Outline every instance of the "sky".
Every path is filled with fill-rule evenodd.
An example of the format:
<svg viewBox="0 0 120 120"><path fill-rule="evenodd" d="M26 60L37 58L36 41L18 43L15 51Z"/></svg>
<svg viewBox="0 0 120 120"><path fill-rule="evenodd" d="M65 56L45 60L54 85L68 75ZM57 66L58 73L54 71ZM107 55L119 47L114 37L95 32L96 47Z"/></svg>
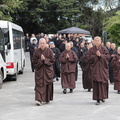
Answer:
<svg viewBox="0 0 120 120"><path fill-rule="evenodd" d="M96 9L101 8L105 11L107 11L115 8L118 7L118 1L120 2L120 0L103 0L99 0L99 3L96 5L94 5L94 10L98 10ZM109 2L104 2L107 1Z"/></svg>

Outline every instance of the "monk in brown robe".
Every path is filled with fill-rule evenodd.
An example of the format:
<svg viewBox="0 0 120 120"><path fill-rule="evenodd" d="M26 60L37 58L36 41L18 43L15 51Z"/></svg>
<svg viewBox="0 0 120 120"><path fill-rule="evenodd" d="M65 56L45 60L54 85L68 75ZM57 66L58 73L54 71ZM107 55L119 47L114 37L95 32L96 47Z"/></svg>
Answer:
<svg viewBox="0 0 120 120"><path fill-rule="evenodd" d="M112 62L113 67L114 79L114 90L118 90L118 94L120 94L120 47L118 47L117 52L117 54L113 57Z"/></svg>
<svg viewBox="0 0 120 120"><path fill-rule="evenodd" d="M81 63L82 73L82 81L83 87L84 89L88 89L88 92L90 92L92 87L92 79L93 79L91 71L91 67L88 61L87 56L88 54L89 56L89 49L93 47L93 46L94 45L91 44L87 45L87 50L83 55L81 59Z"/></svg>
<svg viewBox="0 0 120 120"><path fill-rule="evenodd" d="M100 103L100 101L105 102L105 100L103 100L108 98L108 81L109 77L108 68L108 63L110 56L106 47L101 45L101 38L99 37L95 37L93 42L94 44L94 45L89 51L89 55L88 60L89 58L89 62L91 65L92 74L93 80L93 100L97 100L96 106L97 105L101 104Z"/></svg>
<svg viewBox="0 0 120 120"><path fill-rule="evenodd" d="M47 47L46 40L43 38L42 37L39 41L39 47L34 53L33 57L33 61L35 68L35 96L36 104L38 105L42 105L43 102L46 102L47 103L51 101L49 100L53 100L53 74L54 76L53 68L53 64L55 60L53 53L51 49Z"/></svg>
<svg viewBox="0 0 120 120"><path fill-rule="evenodd" d="M76 73L76 68L77 56L75 52L71 50L71 46L70 43L66 43L65 47L66 49L66 50L62 52L59 58L59 59L61 63L61 83L63 90L64 88L63 93L66 94L67 90L65 89L69 88L70 89L70 93L72 93L74 88L76 87L76 83L75 82L76 78L76 74L75 71Z"/></svg>

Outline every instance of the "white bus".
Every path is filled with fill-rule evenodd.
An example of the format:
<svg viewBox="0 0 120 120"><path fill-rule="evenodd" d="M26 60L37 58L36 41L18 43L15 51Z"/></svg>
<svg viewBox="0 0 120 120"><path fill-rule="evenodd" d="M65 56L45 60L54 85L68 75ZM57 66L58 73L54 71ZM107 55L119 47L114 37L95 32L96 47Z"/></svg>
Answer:
<svg viewBox="0 0 120 120"><path fill-rule="evenodd" d="M0 27L1 27L4 34L4 53L6 65L7 76L11 78L13 80L17 80L17 75L18 73L22 74L23 72L23 70L25 66L25 61L24 46L24 42L25 42L24 38L23 29L19 26L11 22L5 21L0 20Z"/></svg>
<svg viewBox="0 0 120 120"><path fill-rule="evenodd" d="M2 87L3 81L6 77L6 65L5 61L4 48L5 47L3 43L4 43L4 39L2 30L0 27L0 90Z"/></svg>

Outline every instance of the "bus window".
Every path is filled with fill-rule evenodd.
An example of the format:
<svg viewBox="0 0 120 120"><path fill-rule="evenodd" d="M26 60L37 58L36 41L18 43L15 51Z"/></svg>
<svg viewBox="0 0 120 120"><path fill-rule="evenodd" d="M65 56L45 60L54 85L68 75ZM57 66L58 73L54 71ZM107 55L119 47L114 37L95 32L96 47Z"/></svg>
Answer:
<svg viewBox="0 0 120 120"><path fill-rule="evenodd" d="M19 31L13 29L13 39L14 49L20 49L21 47L21 35Z"/></svg>
<svg viewBox="0 0 120 120"><path fill-rule="evenodd" d="M3 28L4 36L5 44L6 46L8 42L9 44L9 32L8 28Z"/></svg>

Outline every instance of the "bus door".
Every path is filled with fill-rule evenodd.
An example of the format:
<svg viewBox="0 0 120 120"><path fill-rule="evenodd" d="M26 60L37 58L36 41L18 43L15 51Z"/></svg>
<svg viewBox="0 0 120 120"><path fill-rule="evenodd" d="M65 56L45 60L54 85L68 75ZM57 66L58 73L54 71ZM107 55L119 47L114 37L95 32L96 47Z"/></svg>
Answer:
<svg viewBox="0 0 120 120"><path fill-rule="evenodd" d="M10 49L9 36L9 29L7 28L2 28L2 29L4 36L4 53L5 57L4 55L5 59L5 62L7 62L8 54Z"/></svg>

